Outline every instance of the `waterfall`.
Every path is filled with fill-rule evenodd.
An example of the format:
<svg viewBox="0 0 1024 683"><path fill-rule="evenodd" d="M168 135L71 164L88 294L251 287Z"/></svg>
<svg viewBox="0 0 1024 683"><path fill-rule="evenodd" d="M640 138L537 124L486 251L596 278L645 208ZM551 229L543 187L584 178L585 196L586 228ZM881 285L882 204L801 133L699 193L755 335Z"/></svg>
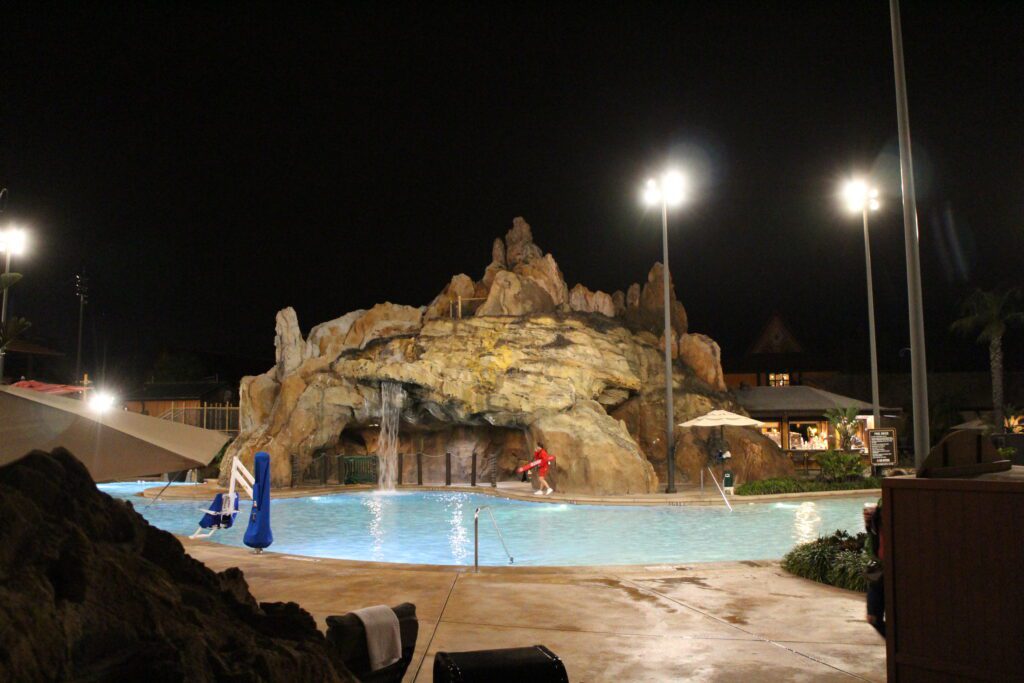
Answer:
<svg viewBox="0 0 1024 683"><path fill-rule="evenodd" d="M382 381L380 386L381 396L381 411L380 430L378 442L378 452L379 488L383 490L394 490L397 477L397 454L399 438L400 414L406 396L400 382Z"/></svg>

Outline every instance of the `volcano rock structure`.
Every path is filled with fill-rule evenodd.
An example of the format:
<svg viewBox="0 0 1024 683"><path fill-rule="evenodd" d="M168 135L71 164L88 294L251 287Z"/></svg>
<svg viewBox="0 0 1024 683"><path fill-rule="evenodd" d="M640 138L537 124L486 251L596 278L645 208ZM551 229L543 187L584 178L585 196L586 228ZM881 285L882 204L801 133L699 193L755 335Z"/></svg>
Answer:
<svg viewBox="0 0 1024 683"><path fill-rule="evenodd" d="M427 306L415 307L383 303L313 327L304 340L293 309L279 311L276 323L276 366L260 376L243 378L240 389L241 433L223 458L221 473L225 478L232 458L239 456L248 467L258 449L271 453L273 485L288 485L318 452L375 453L381 415L380 382L400 382L405 390L399 451L437 456L452 452L456 478L462 475L473 452L495 469L497 479L507 478L539 440L558 458L553 477L560 491L605 494L654 492L665 469L662 265L655 263L645 282L614 293L594 292L579 283L570 290L555 260L534 244L530 225L518 217L504 239L493 241L492 260L479 281L458 273ZM677 423L719 408L740 411L724 385L718 344L707 336L689 333L686 311L672 290L671 303L674 403ZM745 479L789 474L793 466L771 441L750 429L726 433L738 473ZM709 434L683 434L680 428L675 452L681 478L698 479Z"/></svg>

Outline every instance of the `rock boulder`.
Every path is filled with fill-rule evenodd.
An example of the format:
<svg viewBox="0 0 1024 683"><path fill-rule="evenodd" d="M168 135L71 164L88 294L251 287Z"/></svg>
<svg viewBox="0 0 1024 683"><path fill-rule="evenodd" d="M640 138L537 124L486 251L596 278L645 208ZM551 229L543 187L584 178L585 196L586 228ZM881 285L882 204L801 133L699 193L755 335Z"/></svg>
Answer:
<svg viewBox="0 0 1024 683"><path fill-rule="evenodd" d="M553 482L559 491L585 493L601 495L649 493L656 490L658 480L651 465L640 451L638 446L623 424L609 416L600 405L592 401L580 401L567 411L543 416L532 424L530 430L533 441L543 443L549 452L556 455L556 465L553 469Z"/></svg>
<svg viewBox="0 0 1024 683"><path fill-rule="evenodd" d="M706 335L685 333L680 336L678 342L678 351L680 360L693 370L696 376L717 391L726 391L726 386L721 361L721 351L719 345L712 339Z"/></svg>
<svg viewBox="0 0 1024 683"><path fill-rule="evenodd" d="M5 681L259 681L280 680L355 681L310 614L294 603L258 603L250 593L242 572L235 568L215 573L185 553L181 543L172 535L149 525L130 505L99 492L82 464L61 448L49 453L37 451L0 469L0 678Z"/></svg>

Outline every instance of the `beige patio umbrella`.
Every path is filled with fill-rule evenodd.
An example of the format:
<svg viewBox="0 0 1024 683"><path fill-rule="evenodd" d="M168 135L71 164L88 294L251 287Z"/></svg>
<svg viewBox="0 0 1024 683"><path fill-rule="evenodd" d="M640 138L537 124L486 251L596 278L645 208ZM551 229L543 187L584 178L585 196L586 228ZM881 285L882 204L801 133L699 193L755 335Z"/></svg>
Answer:
<svg viewBox="0 0 1024 683"><path fill-rule="evenodd" d="M724 441L724 426L745 427L761 427L763 423L750 417L744 416L724 410L713 410L704 415L679 424L680 427L719 427L721 435ZM731 512L732 507L709 466L705 469L707 469ZM701 489L703 490L703 471L702 469Z"/></svg>
<svg viewBox="0 0 1024 683"><path fill-rule="evenodd" d="M726 426L745 427L758 427L763 426L762 422L746 416L744 416L724 410L713 410L704 415L679 424L682 427L712 427L717 426L722 427Z"/></svg>
<svg viewBox="0 0 1024 683"><path fill-rule="evenodd" d="M99 482L185 470L207 465L230 438L225 434L117 409L101 413L91 409L85 401L9 386L0 386L0 465L14 461L34 449L49 450L63 446L84 464L95 481Z"/></svg>

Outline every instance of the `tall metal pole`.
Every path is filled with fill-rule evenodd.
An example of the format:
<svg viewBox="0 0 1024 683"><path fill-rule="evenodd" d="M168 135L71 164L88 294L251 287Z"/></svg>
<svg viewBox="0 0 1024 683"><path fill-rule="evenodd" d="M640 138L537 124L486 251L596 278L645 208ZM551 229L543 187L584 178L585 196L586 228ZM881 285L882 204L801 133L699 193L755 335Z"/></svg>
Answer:
<svg viewBox="0 0 1024 683"><path fill-rule="evenodd" d="M890 13L898 125L906 256L912 384L912 404L914 431L915 467L921 469L930 448L927 382L921 279L920 275L919 235L912 161L906 84L899 5L898 0L890 0Z"/></svg>
<svg viewBox="0 0 1024 683"><path fill-rule="evenodd" d="M868 315L871 370L873 420L875 429L880 427L880 409L878 371L877 353L873 296L873 281L869 235L868 218L868 202L866 202L863 209L863 221L867 286Z"/></svg>
<svg viewBox="0 0 1024 683"><path fill-rule="evenodd" d="M78 333L75 373L75 380L76 384L82 381L81 366L81 357L82 337L84 314L84 306L86 302L87 294L87 281L82 275L76 276L76 288L80 303Z"/></svg>
<svg viewBox="0 0 1024 683"><path fill-rule="evenodd" d="M671 351L672 332L671 325L669 258L668 247L667 210L667 201L663 195L662 200L663 245L663 269L665 364L666 402L666 434L667 482L666 493L675 493L674 432L673 385Z"/></svg>
<svg viewBox="0 0 1024 683"><path fill-rule="evenodd" d="M4 289L2 295L2 304L0 304L0 327L6 327L8 296L8 290ZM11 253L11 247L9 244L5 246L5 262L4 275L8 274L10 269ZM0 384L3 384L4 372L5 352L0 349Z"/></svg>
<svg viewBox="0 0 1024 683"><path fill-rule="evenodd" d="M80 382L82 378L81 371L81 357L82 335L84 312L84 299L80 294L80 306L76 358L75 375L75 382L76 384Z"/></svg>

